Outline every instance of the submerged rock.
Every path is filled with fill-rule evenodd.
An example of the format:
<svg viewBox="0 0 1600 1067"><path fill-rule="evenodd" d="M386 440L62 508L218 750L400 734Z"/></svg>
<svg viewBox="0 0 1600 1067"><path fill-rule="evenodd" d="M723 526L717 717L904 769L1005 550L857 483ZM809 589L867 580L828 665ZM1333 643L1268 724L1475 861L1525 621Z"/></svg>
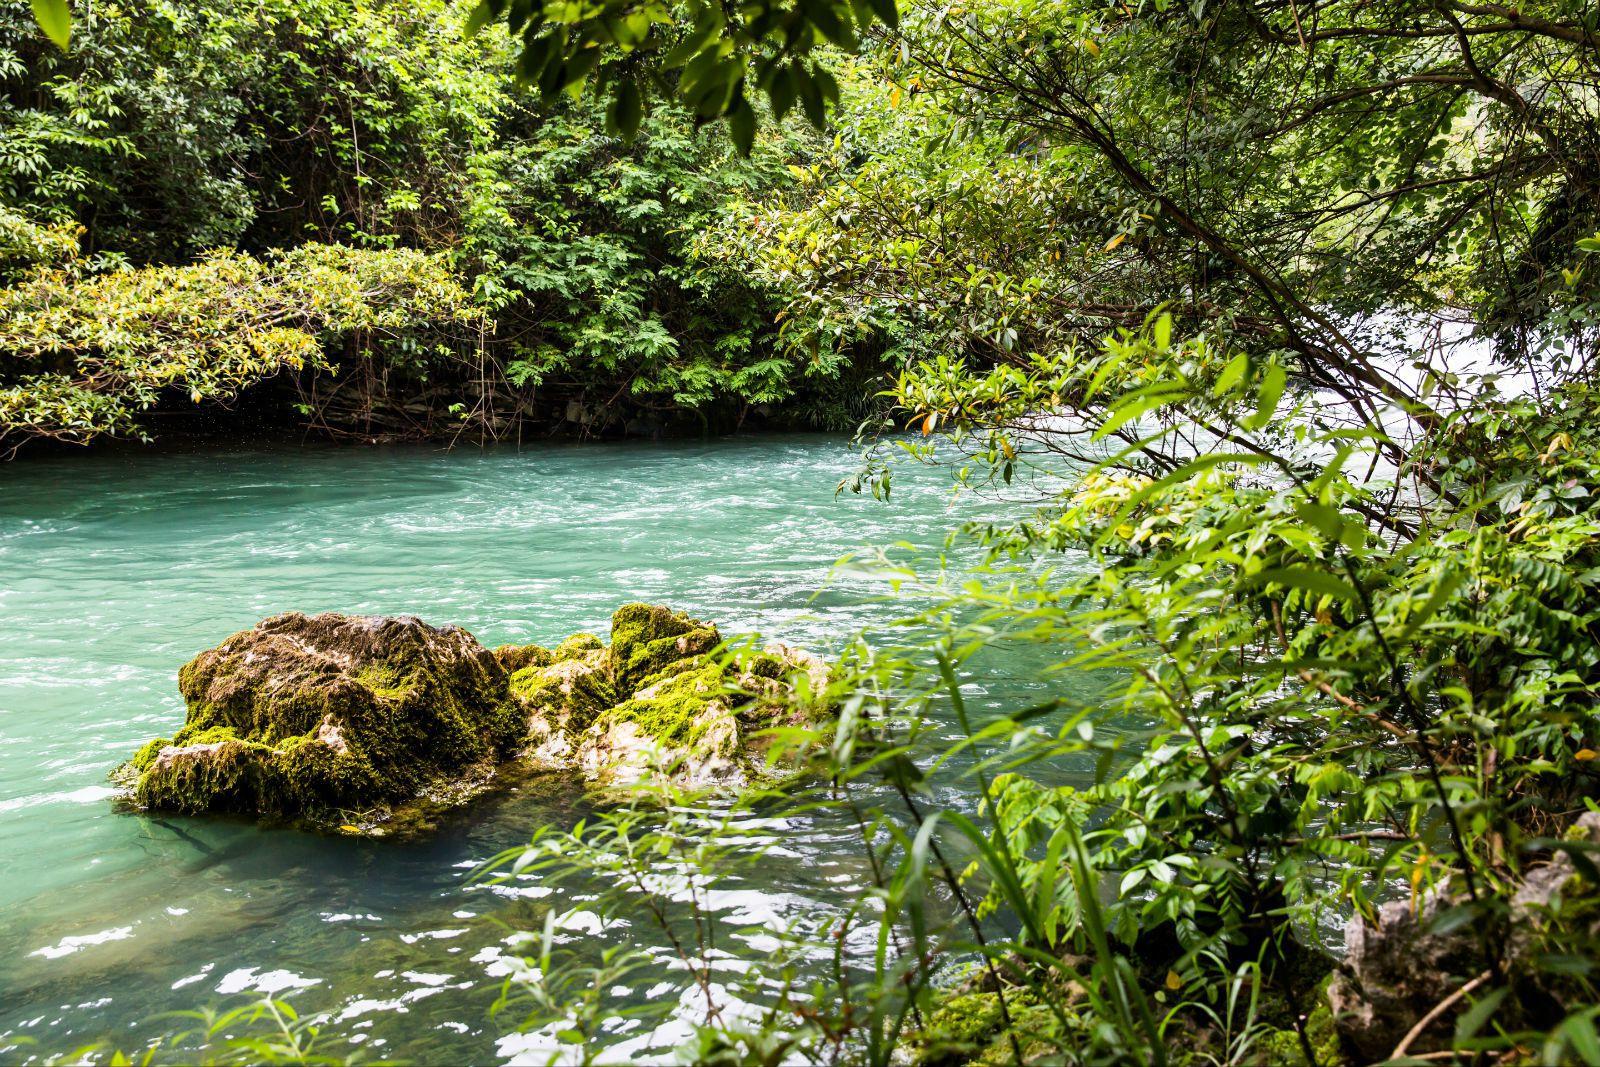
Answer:
<svg viewBox="0 0 1600 1067"><path fill-rule="evenodd" d="M718 659L710 654L722 641L715 627L663 607L629 603L614 613L609 649L590 635L575 635L557 649L550 664L528 666L512 677L512 691L530 714L530 757L549 767L576 767L589 782L608 788L623 787L651 774L686 788L734 789L784 774L767 760L775 727L811 727L826 719L827 665L813 655L779 645Z"/></svg>
<svg viewBox="0 0 1600 1067"><path fill-rule="evenodd" d="M492 775L495 764L513 754L524 741L526 717L509 695L507 675L499 660L464 630L450 625L438 629L416 618L287 613L270 618L194 658L179 671L179 684L188 708L187 721L174 737L150 742L116 773L142 808L185 813L224 812L278 816L368 830L389 819L397 806L421 801L449 806Z"/></svg>
<svg viewBox="0 0 1600 1067"><path fill-rule="evenodd" d="M199 655L178 672L188 720L173 737L153 739L113 774L138 806L152 810L273 816L360 832L384 832L480 793L509 760L526 769L575 772L591 783L614 789L653 773L690 788L730 789L780 775L767 759L772 727L814 725L824 720L828 667L815 656L779 645L718 659L711 655L722 641L715 627L662 607L630 603L614 613L610 646L591 634L574 634L552 649L532 645L485 648L458 626L433 627L412 616L277 615Z"/></svg>

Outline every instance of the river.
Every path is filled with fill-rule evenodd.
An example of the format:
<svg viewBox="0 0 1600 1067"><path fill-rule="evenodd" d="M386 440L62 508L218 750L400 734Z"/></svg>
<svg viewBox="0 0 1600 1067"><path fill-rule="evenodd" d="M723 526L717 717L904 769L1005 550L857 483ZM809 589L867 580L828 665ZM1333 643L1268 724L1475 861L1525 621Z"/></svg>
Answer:
<svg viewBox="0 0 1600 1067"><path fill-rule="evenodd" d="M857 631L872 633L900 614L881 582L855 574L829 581L834 562L846 553L902 540L934 551L961 515L937 472L898 478L892 503L833 492L857 458L842 437L792 436L689 443L641 443L445 451L428 448L127 452L37 458L0 467L0 1057L29 1060L104 1039L131 1051L176 1025L156 1015L273 993L330 1018L324 1051L428 1062L542 1060L544 1045L513 1033L515 1018L488 1016L517 929L538 928L545 909L556 909L571 940L595 946L646 936L637 925L602 930L580 891L468 884L474 867L544 825L571 825L584 806L572 789L527 789L475 803L426 840L403 843L332 838L234 820L154 817L116 810L105 775L147 738L171 734L184 718L174 673L190 656L280 610L406 613L466 627L484 643L553 642L579 629L604 633L612 608L631 599L666 603L717 623L725 634L754 630L824 652ZM731 926L770 924L796 909L842 907L862 883L861 853L848 827L804 819L782 826L783 847L719 899ZM978 691L996 705L1037 686L1031 661L997 666ZM671 1033L628 1035L636 1062L668 1058Z"/></svg>

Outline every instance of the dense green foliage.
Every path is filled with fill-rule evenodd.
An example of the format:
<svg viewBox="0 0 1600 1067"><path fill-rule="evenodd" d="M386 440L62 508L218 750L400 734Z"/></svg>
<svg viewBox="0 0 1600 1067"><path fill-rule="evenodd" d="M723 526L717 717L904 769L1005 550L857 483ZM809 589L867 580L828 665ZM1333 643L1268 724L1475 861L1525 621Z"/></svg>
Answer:
<svg viewBox="0 0 1600 1067"><path fill-rule="evenodd" d="M467 293L437 257L408 250L359 250L337 245L306 244L263 260L226 251L207 255L192 265L84 274L73 268L40 270L0 294L0 333L14 360L33 371L0 390L0 445L12 437L50 437L81 442L102 434L136 434L140 412L157 405L164 391L186 391L191 402L228 398L246 386L279 373L329 369L323 341L328 335L397 337L427 325L481 320Z"/></svg>
<svg viewBox="0 0 1600 1067"><path fill-rule="evenodd" d="M746 157L675 109L656 108L631 142L604 133L604 101L572 94L548 110L516 84L513 47L502 30L465 34L466 13L449 5L297 0L248 5L226 2L97 8L77 19L69 53L43 40L21 3L0 16L0 125L0 279L14 283L0 327L0 383L11 389L4 427L12 445L37 434L71 440L149 430L139 413L188 403L187 388L126 395L100 365L134 358L130 346L96 347L130 318L150 322L137 294L168 284L160 267L192 268L201 284L223 252L265 259L310 243L338 247L352 274L383 273L396 250L424 253L466 296L449 315L381 293L385 330L332 321L309 324L320 352L307 373L290 361L201 371L200 401L223 401L284 369L256 406L284 408L326 433L372 435L590 433L739 424L756 405L785 408L792 419L842 420L826 394L841 365L814 368L770 350L774 302L736 272L694 259L691 241L741 199L792 181L786 165L810 152L805 134L769 130ZM154 362L133 375L160 385L179 347L187 329L208 336L232 331L228 316L202 317L131 346ZM261 317L282 300L270 274L235 291ZM43 334L32 308L76 309ZM63 411L65 390L84 401Z"/></svg>
<svg viewBox="0 0 1600 1067"><path fill-rule="evenodd" d="M556 111L510 142L501 113L480 155L468 122L438 144L472 176L465 212L396 197L353 142L363 108L407 128L382 93L350 111L348 169L282 193L314 236L372 253L443 227L474 264L477 302L505 333L508 310L540 303L500 366L514 384L593 372L693 407L725 391L752 401L785 396L802 366L838 376L861 349L908 359L889 390L891 417L866 422L864 469L840 487L890 499L896 462L948 463L962 488L1015 500L1015 520L953 532L951 545L984 562L921 575L883 558L924 639L900 649L859 641L834 681L837 722L776 737L815 758L818 784L744 798L750 810L842 817L858 825L871 882L857 910L823 930L798 923L733 986L713 980L728 951L698 904L700 893L771 846L660 782L632 805L502 859L552 879L606 879L604 907L646 911L667 931L707 1009L688 1054L698 1061L869 1061L1330 1063L1421 1054L1442 1062L1600 1062L1600 877L1578 819L1599 809L1600 406L1593 377L1600 332L1600 47L1592 6L1435 3L1044 4L987 0L886 11L824 4L743 9L484 6L522 32L521 61ZM636 75L662 79L704 119L726 114L738 142L756 139L744 76L786 110L772 49L808 56L826 39L861 50L827 60L842 87L828 145L758 144L748 161L720 154L663 110L641 120ZM547 925L539 961L508 979L504 1000L583 1057L601 1056L608 990L639 963L626 954L562 957ZM1338 1013L1372 998L1334 931L1384 936L1383 905L1418 922L1458 963L1379 1027ZM1105 688L978 719L965 703L990 645L1019 644ZM601 120L559 100L593 73L614 87L612 129L644 128L632 149L560 126ZM5 228L15 255L59 262L71 210L44 209ZM593 229L592 218L649 220L661 209L677 269L647 272L628 226ZM41 167L39 183L10 195L41 206L96 194ZM657 171L705 174L705 198L668 209ZM822 944L834 965L801 989L800 961ZM255 207L238 238L284 226ZM77 150L124 152L97 130ZM779 321L778 355L753 340Z"/></svg>
<svg viewBox="0 0 1600 1067"><path fill-rule="evenodd" d="M901 1048L927 1060L1338 1062L1429 1052L1433 1058L1558 1062L1600 1059L1593 920L1600 884L1573 821L1596 806L1597 686L1596 350L1600 54L1589 16L1563 7L1304 5L1083 6L988 3L909 7L900 28L847 67L835 142L782 198L761 200L705 246L786 294L785 340L804 351L871 341L915 356L853 489L889 497L896 460L950 464L963 487L1017 499L1017 520L956 533L988 561L976 574L893 572L935 640L900 652L862 645L837 729L811 738L833 788L801 800L858 816L878 902L830 930L838 976L739 1026L709 1012L703 1047L890 1063ZM1336 1016L1364 998L1359 968L1324 981L1341 948L1326 932L1367 923L1391 900L1455 955L1424 1003L1397 987L1401 1017L1370 1024ZM1091 672L1109 687L1092 702L1060 697L984 721L968 715L962 685L981 681L985 647L1038 644L1058 671ZM690 829L635 813L532 850L542 865L671 851ZM697 859L708 885L746 857L722 850ZM682 899L636 887L615 902L669 909ZM974 968L957 996L939 992L955 959ZM1055 786L1062 767L1090 768L1093 786ZM760 963L771 988L793 962Z"/></svg>

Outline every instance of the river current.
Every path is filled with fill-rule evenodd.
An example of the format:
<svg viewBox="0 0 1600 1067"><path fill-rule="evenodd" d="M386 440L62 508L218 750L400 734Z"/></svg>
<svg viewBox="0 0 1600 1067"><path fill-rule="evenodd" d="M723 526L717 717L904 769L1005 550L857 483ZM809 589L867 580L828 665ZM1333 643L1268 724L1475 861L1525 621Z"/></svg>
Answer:
<svg viewBox="0 0 1600 1067"><path fill-rule="evenodd" d="M100 1039L131 1052L175 1025L160 1014L274 994L331 1019L322 1051L424 1062L544 1061L550 1047L489 1013L520 929L538 929L552 909L566 940L599 946L643 937L638 925L603 927L581 891L525 883L491 887L469 881L476 866L545 825L569 826L583 810L574 791L531 788L481 801L450 817L433 837L408 843L341 839L229 820L156 817L116 809L106 774L147 738L171 734L184 717L174 674L189 657L280 610L406 613L467 627L483 644L553 642L580 629L604 634L611 610L630 599L666 603L717 623L725 634L753 631L825 652L858 631L871 634L902 614L880 580L832 569L842 555L899 541L933 552L964 514L936 472L899 478L891 503L833 492L857 457L841 437L801 437L450 451L416 448L114 453L38 458L0 468L0 1058L10 1061L62 1053ZM769 926L796 910L846 905L865 879L859 845L846 827L796 819L776 828L784 845L713 901L733 929ZM999 664L975 691L989 703L1010 702L1038 685L1034 663ZM670 1060L670 1029L617 1037L635 1063ZM630 993L659 998L669 982Z"/></svg>

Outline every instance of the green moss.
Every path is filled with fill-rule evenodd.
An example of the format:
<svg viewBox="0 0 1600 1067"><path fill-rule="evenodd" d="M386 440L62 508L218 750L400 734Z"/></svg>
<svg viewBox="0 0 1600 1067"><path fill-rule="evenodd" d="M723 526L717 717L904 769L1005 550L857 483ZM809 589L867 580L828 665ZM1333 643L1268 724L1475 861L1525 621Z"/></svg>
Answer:
<svg viewBox="0 0 1600 1067"><path fill-rule="evenodd" d="M178 674L189 711L186 723L170 741L150 741L119 772L141 806L185 812L224 811L344 822L345 809L372 811L403 803L516 751L526 733L527 715L511 696L505 672L494 657L458 628L433 628L413 618L374 618L328 615L310 617L292 614L272 618L193 659Z"/></svg>
<svg viewBox="0 0 1600 1067"><path fill-rule="evenodd" d="M1006 1004L1012 1023L1009 1037L1003 1026L999 997L993 992L974 991L945 996L925 1018L925 1028L913 1036L910 1048L913 1063L923 1067L954 1067L959 1064L1011 1064L1015 1062L1010 1037L1014 1035L1027 1063L1049 1063L1059 1054L1059 1022L1056 1013L1025 990L1009 989Z"/></svg>
<svg viewBox="0 0 1600 1067"><path fill-rule="evenodd" d="M561 642L551 653L551 663L581 658L587 653L604 649L604 644L597 636L587 633L578 633L570 636Z"/></svg>
<svg viewBox="0 0 1600 1067"><path fill-rule="evenodd" d="M686 658L676 659L666 664L659 670L643 678L636 687L636 691L652 688L658 684L678 675L703 670L707 658L701 654Z"/></svg>
<svg viewBox="0 0 1600 1067"><path fill-rule="evenodd" d="M501 645L493 649L492 653L495 658L507 672L514 673L531 666L546 666L555 660L551 651L537 645Z"/></svg>
<svg viewBox="0 0 1600 1067"><path fill-rule="evenodd" d="M415 678L404 675L393 665L380 663L365 666L357 670L353 676L356 681L370 691L374 696L389 700L404 700L411 695L417 683Z"/></svg>
<svg viewBox="0 0 1600 1067"><path fill-rule="evenodd" d="M573 731L586 727L600 714L617 703L618 695L612 681L604 649L592 649L578 656L558 660L546 666L532 666L519 671L510 679L510 692L529 712L543 716L554 725Z"/></svg>
<svg viewBox="0 0 1600 1067"><path fill-rule="evenodd" d="M736 658L736 665L741 672L755 678L776 681L782 680L793 667L780 657L769 652L748 652Z"/></svg>
<svg viewBox="0 0 1600 1067"><path fill-rule="evenodd" d="M160 750L173 743L171 739L158 737L144 744L128 762L127 766L136 772L142 772L148 769L155 760Z"/></svg>
<svg viewBox="0 0 1600 1067"><path fill-rule="evenodd" d="M664 746L679 747L693 746L702 738L715 719L727 715L726 704L715 699L724 692L723 669L705 656L684 663L682 669L639 691L635 697L602 714L603 723L634 722L640 734Z"/></svg>
<svg viewBox="0 0 1600 1067"><path fill-rule="evenodd" d="M927 1015L924 1029L915 1036L914 1063L927 1065L967 1062L978 1054L1001 1030L1001 1018L998 998L992 993L975 992L949 997L938 1004L937 1008Z"/></svg>
<svg viewBox="0 0 1600 1067"><path fill-rule="evenodd" d="M188 746L169 748L165 758L158 758L139 779L134 798L145 807L186 813L221 812L291 816L313 811L365 805L381 787L369 766L324 744L294 737L276 746L241 740L201 741Z"/></svg>
<svg viewBox="0 0 1600 1067"><path fill-rule="evenodd" d="M185 813L196 813L208 811L256 812L262 793L263 752L271 753L266 747L236 740L169 747L139 779L135 792L136 802L146 807Z"/></svg>
<svg viewBox="0 0 1600 1067"><path fill-rule="evenodd" d="M767 768L760 731L811 715L789 699L795 669L815 671L820 661L789 651L741 653L727 663L710 655L721 642L715 628L667 608L633 603L617 610L610 648L588 633L574 635L549 652L537 646L503 646L491 654L454 626L437 629L411 618L278 615L196 657L179 672L189 718L173 738L149 741L117 773L139 803L155 809L273 814L325 824L371 827L390 814L423 803L448 806L457 789L479 791L497 762L521 752L532 765L577 767L593 779L628 778L659 748L688 781L711 788L798 770L796 764Z"/></svg>
<svg viewBox="0 0 1600 1067"><path fill-rule="evenodd" d="M1331 1006L1326 995L1328 983L1324 983L1319 992L1319 1001L1307 1018L1306 1026L1307 1036L1311 1044L1317 1067L1336 1067L1352 1062L1345 1052L1337 1030Z"/></svg>
<svg viewBox="0 0 1600 1067"><path fill-rule="evenodd" d="M626 693L638 688L649 678L659 674L671 664L690 657L708 653L720 643L720 637L715 628L666 607L635 603L618 608L612 619L611 668L613 678L619 690Z"/></svg>
<svg viewBox="0 0 1600 1067"><path fill-rule="evenodd" d="M1330 973L1316 987L1307 1001L1310 1007L1305 1024L1306 1036L1311 1046L1314 1062L1309 1065L1299 1035L1292 1025L1272 1030L1256 1041L1253 1060L1262 1067L1341 1067L1352 1062L1342 1046L1335 1024L1327 993L1332 977Z"/></svg>
<svg viewBox="0 0 1600 1067"><path fill-rule="evenodd" d="M171 742L172 746L181 747L204 744L212 744L240 740L239 736L232 727L189 723L179 730L174 736Z"/></svg>

